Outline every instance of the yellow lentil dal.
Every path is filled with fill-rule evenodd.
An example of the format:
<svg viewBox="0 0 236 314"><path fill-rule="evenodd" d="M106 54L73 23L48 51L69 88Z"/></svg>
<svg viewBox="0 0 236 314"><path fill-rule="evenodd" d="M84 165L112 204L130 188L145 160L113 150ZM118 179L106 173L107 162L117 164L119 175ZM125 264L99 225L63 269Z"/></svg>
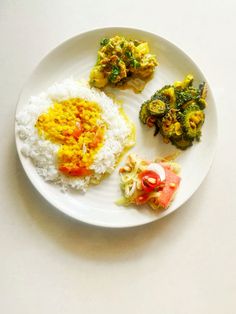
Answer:
<svg viewBox="0 0 236 314"><path fill-rule="evenodd" d="M55 102L52 107L49 108L47 112L40 115L35 125L40 136L52 142L60 145L57 155L58 161L58 169L66 175L75 176L80 176L91 175L92 171L88 168L93 162L95 156L99 149L103 146L104 134L106 126L102 120L100 107L97 103L78 98L74 98L60 102Z"/></svg>

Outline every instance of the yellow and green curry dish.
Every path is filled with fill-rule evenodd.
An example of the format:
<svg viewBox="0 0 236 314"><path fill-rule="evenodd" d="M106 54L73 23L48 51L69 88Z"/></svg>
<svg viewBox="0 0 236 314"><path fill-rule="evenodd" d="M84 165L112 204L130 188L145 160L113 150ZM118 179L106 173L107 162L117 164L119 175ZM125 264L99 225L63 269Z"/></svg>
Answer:
<svg viewBox="0 0 236 314"><path fill-rule="evenodd" d="M194 87L193 84L194 79L193 75L190 74L185 77L183 81L177 81L172 85L167 85L156 91L152 97L141 105L139 116L141 122L149 127L155 127L155 131L154 135L160 133L163 137L164 142L166 143L170 142L178 148L184 150L191 146L194 141L200 141L201 135L201 130L205 120L205 115L204 110L207 105L206 96L207 98L207 85L204 81L198 87Z"/></svg>
<svg viewBox="0 0 236 314"><path fill-rule="evenodd" d="M127 39L121 36L116 36L111 38L103 38L100 42L100 48L98 51L97 61L90 74L90 85L99 88L103 88L109 85L121 88L132 88L137 93L142 91L147 81L152 75L158 63L155 55L149 53L149 46L147 42L143 41Z"/></svg>

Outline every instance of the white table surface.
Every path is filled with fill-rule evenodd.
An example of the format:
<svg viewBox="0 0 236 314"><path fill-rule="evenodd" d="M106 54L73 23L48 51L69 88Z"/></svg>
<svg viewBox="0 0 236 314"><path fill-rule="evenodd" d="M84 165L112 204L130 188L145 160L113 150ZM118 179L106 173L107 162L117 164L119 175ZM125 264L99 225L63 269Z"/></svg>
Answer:
<svg viewBox="0 0 236 314"><path fill-rule="evenodd" d="M117 1L43 0L0 0L0 109L1 147L0 170L1 175L0 188L1 201L0 214L0 314L81 313L115 313L206 314L236 314L236 157L234 128L236 123L236 98L235 94L236 52L236 4L234 0L216 1L152 1L134 2L122 0ZM213 90L217 105L219 118L219 138L217 152L209 174L194 196L176 212L157 222L133 229L110 230L89 226L67 218L49 205L39 195L24 174L17 157L14 140L14 112L20 89L35 66L44 55L61 42L77 33L97 27L122 25L140 28L157 33L176 44L192 57L205 74Z"/></svg>

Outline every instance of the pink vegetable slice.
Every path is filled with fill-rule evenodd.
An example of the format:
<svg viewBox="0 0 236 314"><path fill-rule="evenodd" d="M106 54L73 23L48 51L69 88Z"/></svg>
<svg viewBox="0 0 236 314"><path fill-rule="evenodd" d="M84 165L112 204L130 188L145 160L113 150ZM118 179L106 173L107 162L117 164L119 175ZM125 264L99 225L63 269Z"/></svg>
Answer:
<svg viewBox="0 0 236 314"><path fill-rule="evenodd" d="M176 174L165 167L164 166L165 170L166 178L164 187L160 194L160 197L158 198L158 202L163 208L167 208L169 205L175 193L179 186L181 178L178 176Z"/></svg>

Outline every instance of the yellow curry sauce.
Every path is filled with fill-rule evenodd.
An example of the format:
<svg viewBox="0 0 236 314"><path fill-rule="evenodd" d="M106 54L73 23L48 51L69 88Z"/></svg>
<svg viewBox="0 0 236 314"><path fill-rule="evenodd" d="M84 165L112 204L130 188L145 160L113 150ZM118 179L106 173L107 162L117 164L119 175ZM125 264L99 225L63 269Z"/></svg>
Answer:
<svg viewBox="0 0 236 314"><path fill-rule="evenodd" d="M93 162L94 158L96 154L103 144L106 126L101 116L101 109L97 103L78 98L74 98L60 102L56 102L49 109L47 112L40 115L35 125L40 136L52 142L60 145L57 155L58 161L58 169L66 175L75 176L81 176L92 175L93 172L89 168Z"/></svg>

